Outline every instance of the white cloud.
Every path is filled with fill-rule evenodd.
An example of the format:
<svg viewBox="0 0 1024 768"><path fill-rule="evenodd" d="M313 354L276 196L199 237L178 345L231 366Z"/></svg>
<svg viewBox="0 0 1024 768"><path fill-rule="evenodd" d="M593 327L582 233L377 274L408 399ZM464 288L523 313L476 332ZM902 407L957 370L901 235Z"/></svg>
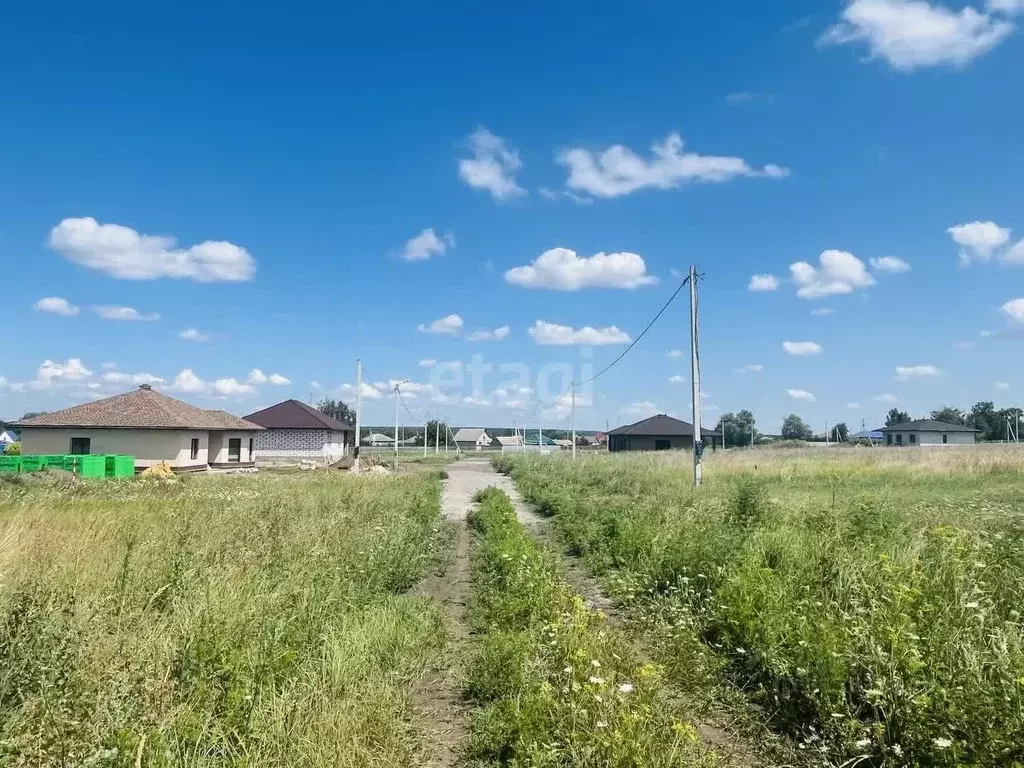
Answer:
<svg viewBox="0 0 1024 768"><path fill-rule="evenodd" d="M672 133L662 142L652 144L650 160L643 158L625 146L614 145L598 153L580 148L567 149L558 155L558 162L569 169L567 187L599 197L608 198L626 195L644 188L673 189L687 182L724 182L737 177L757 177L780 178L789 175L788 169L775 165L767 165L760 170L752 168L740 157L702 155L683 151L683 141L678 133Z"/></svg>
<svg viewBox="0 0 1024 768"><path fill-rule="evenodd" d="M666 355L667 358L680 358L684 356L684 351L678 349L667 350Z"/></svg>
<svg viewBox="0 0 1024 768"><path fill-rule="evenodd" d="M868 272L863 262L851 253L830 249L822 252L819 258L820 266L816 267L807 262L801 261L790 265L791 277L798 288L797 294L800 298L813 299L834 295L851 293L857 288L863 288L873 285L875 281Z"/></svg>
<svg viewBox="0 0 1024 768"><path fill-rule="evenodd" d="M73 316L79 314L80 308L72 304L64 298L58 297L47 297L39 300L33 305L34 309L42 312L66 316Z"/></svg>
<svg viewBox="0 0 1024 768"><path fill-rule="evenodd" d="M873 397L873 400L887 405L894 405L899 402L899 399L893 395L888 393L883 393Z"/></svg>
<svg viewBox="0 0 1024 768"><path fill-rule="evenodd" d="M1002 381L998 381L994 383L994 387L998 390L1008 390L1010 387L1009 383Z"/></svg>
<svg viewBox="0 0 1024 768"><path fill-rule="evenodd" d="M72 262L116 278L142 280L164 278L190 279L202 282L250 280L255 272L256 262L244 248L225 241L207 241L185 249L177 248L174 237L138 234L134 229L114 224L100 224L92 217L63 219L50 233L49 245Z"/></svg>
<svg viewBox="0 0 1024 768"><path fill-rule="evenodd" d="M190 328L180 331L179 336L181 339L198 342L204 342L210 339L210 335L207 333L194 328Z"/></svg>
<svg viewBox="0 0 1024 768"><path fill-rule="evenodd" d="M419 367L432 367L437 364L438 360L430 358L432 359L421 359L418 363Z"/></svg>
<svg viewBox="0 0 1024 768"><path fill-rule="evenodd" d="M1012 320L1019 323L1024 323L1024 298L1017 298L1004 303L1001 308L1004 313ZM981 331L981 336L991 335L990 332Z"/></svg>
<svg viewBox="0 0 1024 768"><path fill-rule="evenodd" d="M960 257L960 264L965 267L974 261L990 261L994 252L1009 242L1011 231L991 221L976 221L947 228L948 232L956 243L961 246Z"/></svg>
<svg viewBox="0 0 1024 768"><path fill-rule="evenodd" d="M97 306L92 308L96 314L105 319L118 321L137 322L149 322L156 321L160 319L159 313L142 313L134 308L125 306Z"/></svg>
<svg viewBox="0 0 1024 768"><path fill-rule="evenodd" d="M812 402L816 400L815 396L811 393L805 390L799 389L787 389L787 394L791 399Z"/></svg>
<svg viewBox="0 0 1024 768"><path fill-rule="evenodd" d="M754 373L763 372L763 366L759 364L749 364L742 367L735 369L735 373L739 374Z"/></svg>
<svg viewBox="0 0 1024 768"><path fill-rule="evenodd" d="M478 330L471 333L466 339L470 341L499 341L504 339L510 334L510 327L506 325L493 330Z"/></svg>
<svg viewBox="0 0 1024 768"><path fill-rule="evenodd" d="M922 0L852 0L844 9L841 22L830 28L819 40L821 45L866 44L871 59L883 59L896 70L909 72L922 67L937 66L963 67L975 58L990 51L1013 31L1014 25L1006 19L978 11L970 5L957 11Z"/></svg>
<svg viewBox="0 0 1024 768"><path fill-rule="evenodd" d="M269 384L277 386L286 386L291 384L290 380L286 377L282 375L277 373L272 373L268 378Z"/></svg>
<svg viewBox="0 0 1024 768"><path fill-rule="evenodd" d="M457 314L452 314L434 321L428 325L421 324L417 327L420 332L440 334L456 334L462 327L464 323L463 319Z"/></svg>
<svg viewBox="0 0 1024 768"><path fill-rule="evenodd" d="M322 388L319 382L315 380L311 380L313 381L310 381L310 387L316 390L320 390Z"/></svg>
<svg viewBox="0 0 1024 768"><path fill-rule="evenodd" d="M871 267L875 270L880 272L899 273L910 271L911 267L909 263L896 257L886 256L887 257L872 258L870 261Z"/></svg>
<svg viewBox="0 0 1024 768"><path fill-rule="evenodd" d="M630 403L623 407L622 411L626 414L643 417L658 414L659 410L658 406L652 401L640 401Z"/></svg>
<svg viewBox="0 0 1024 768"><path fill-rule="evenodd" d="M433 228L428 228L406 242L399 257L406 261L416 261L425 260L437 255L443 255L449 247L454 247L454 237L449 233L442 238L437 236Z"/></svg>
<svg viewBox="0 0 1024 768"><path fill-rule="evenodd" d="M361 398L372 399L380 399L384 394L366 382L363 382L360 389ZM354 396L356 389L354 385L346 383L341 386L342 391Z"/></svg>
<svg viewBox="0 0 1024 768"><path fill-rule="evenodd" d="M186 393L197 393L207 390L208 384L197 376L189 367L179 372L174 379L170 388L175 391Z"/></svg>
<svg viewBox="0 0 1024 768"><path fill-rule="evenodd" d="M144 384L155 385L164 384L164 379L149 373L144 373L132 374L115 371L109 371L101 375L103 381L110 384L123 385L139 385Z"/></svg>
<svg viewBox="0 0 1024 768"><path fill-rule="evenodd" d="M113 370L117 368L117 364L113 362L105 362L100 365L103 370Z"/></svg>
<svg viewBox="0 0 1024 768"><path fill-rule="evenodd" d="M580 257L572 250L556 247L541 254L532 264L513 268L505 272L505 282L523 287L567 291L573 291L585 288L610 288L631 289L657 283L657 278L647 274L645 261L639 254L624 252L606 254L602 252L590 257Z"/></svg>
<svg viewBox="0 0 1024 768"><path fill-rule="evenodd" d="M632 340L626 333L615 326L600 328L585 326L579 329L551 323L538 319L529 330L530 335L539 345L575 345L596 346L628 343Z"/></svg>
<svg viewBox="0 0 1024 768"><path fill-rule="evenodd" d="M0 377L0 389L7 387L9 382L8 381L5 377L1 376Z"/></svg>
<svg viewBox="0 0 1024 768"><path fill-rule="evenodd" d="M995 13L1003 13L1009 15L1020 13L1024 13L1024 0L988 0L986 5L989 11Z"/></svg>
<svg viewBox="0 0 1024 768"><path fill-rule="evenodd" d="M10 384L11 389L18 392L23 392L37 390L49 390L61 385L71 383L84 382L92 376L92 371L87 368L79 358L69 358L62 363L46 359L38 368L35 379L29 382L18 382Z"/></svg>
<svg viewBox="0 0 1024 768"><path fill-rule="evenodd" d="M777 290L780 285L780 281L775 275L769 274L757 274L752 276L747 290L754 292L768 292Z"/></svg>
<svg viewBox="0 0 1024 768"><path fill-rule="evenodd" d="M1024 264L1024 239L1022 239L1004 253L1001 256L1002 261L1007 264L1017 265Z"/></svg>
<svg viewBox="0 0 1024 768"><path fill-rule="evenodd" d="M228 397L233 396L242 396L255 394L255 387L247 383L242 383L233 378L219 378L213 382L213 391L220 395Z"/></svg>
<svg viewBox="0 0 1024 768"><path fill-rule="evenodd" d="M482 126L468 138L473 158L459 160L459 177L470 187L487 190L496 201L503 201L528 194L526 190L518 186L515 179L515 172L521 168L522 164L517 152L509 148L503 140Z"/></svg>
<svg viewBox="0 0 1024 768"><path fill-rule="evenodd" d="M265 384L267 381L267 376L259 369L254 368L250 372L247 378L247 382L250 384L257 385Z"/></svg>
<svg viewBox="0 0 1024 768"><path fill-rule="evenodd" d="M755 102L763 102L767 103L775 100L774 96L770 94L765 94L753 92L734 92L727 94L725 100L727 103L732 105Z"/></svg>
<svg viewBox="0 0 1024 768"><path fill-rule="evenodd" d="M929 377L933 377L943 375L943 371L935 366L930 364L926 365L897 366L896 370L896 380L901 381L908 381L916 378Z"/></svg>
<svg viewBox="0 0 1024 768"><path fill-rule="evenodd" d="M861 408L860 403L856 402L849 402L846 404L846 408L852 410L856 410Z"/></svg>
<svg viewBox="0 0 1024 768"><path fill-rule="evenodd" d="M783 347L784 351L791 355L798 356L805 356L819 354L824 350L821 345L812 341L783 341Z"/></svg>
<svg viewBox="0 0 1024 768"><path fill-rule="evenodd" d="M683 383L687 381L687 379L685 376L677 374L678 375L673 375L669 377L668 381L671 383Z"/></svg>

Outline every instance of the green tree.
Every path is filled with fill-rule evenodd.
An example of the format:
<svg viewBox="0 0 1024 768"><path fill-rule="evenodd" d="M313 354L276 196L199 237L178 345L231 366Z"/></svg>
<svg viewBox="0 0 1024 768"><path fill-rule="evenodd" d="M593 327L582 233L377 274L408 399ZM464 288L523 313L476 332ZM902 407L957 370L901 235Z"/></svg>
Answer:
<svg viewBox="0 0 1024 768"><path fill-rule="evenodd" d="M1000 415L996 410L992 401L980 401L972 407L966 418L967 425L980 431L979 438L988 441L998 441L1005 438L1005 417Z"/></svg>
<svg viewBox="0 0 1024 768"><path fill-rule="evenodd" d="M355 413L349 406L342 401L331 398L327 398L317 403L316 407L321 413L348 424L355 425Z"/></svg>
<svg viewBox="0 0 1024 768"><path fill-rule="evenodd" d="M950 424L962 425L966 425L966 418L964 413L958 408L950 406L942 406L944 407L932 411L930 415L931 419Z"/></svg>
<svg viewBox="0 0 1024 768"><path fill-rule="evenodd" d="M788 414L785 419L782 426L781 433L782 438L793 440L808 440L814 435L812 430L797 414Z"/></svg>
<svg viewBox="0 0 1024 768"><path fill-rule="evenodd" d="M435 420L427 421L426 429L427 445L431 446L435 445L435 439L438 439L438 445L445 446L449 444L449 430L446 422Z"/></svg>
<svg viewBox="0 0 1024 768"><path fill-rule="evenodd" d="M718 422L715 431L723 435L726 448L732 446L751 445L752 439L756 439L755 418L749 410L744 409L734 414L730 412L722 415Z"/></svg>
<svg viewBox="0 0 1024 768"><path fill-rule="evenodd" d="M885 422L885 426L889 427L908 422L911 420L909 414L894 407L887 414Z"/></svg>
<svg viewBox="0 0 1024 768"><path fill-rule="evenodd" d="M31 411L24 413L20 420L25 420L39 416L45 415L49 412L43 411Z"/></svg>
<svg viewBox="0 0 1024 768"><path fill-rule="evenodd" d="M830 440L838 443L847 441L849 434L849 427L844 423L837 423L832 429L830 435Z"/></svg>

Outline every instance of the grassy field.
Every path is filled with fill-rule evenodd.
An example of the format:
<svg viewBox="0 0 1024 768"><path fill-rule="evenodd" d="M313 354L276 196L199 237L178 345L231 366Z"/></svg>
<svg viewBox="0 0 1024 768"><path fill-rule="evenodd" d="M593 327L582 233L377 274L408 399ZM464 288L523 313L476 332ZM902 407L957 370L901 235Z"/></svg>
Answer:
<svg viewBox="0 0 1024 768"><path fill-rule="evenodd" d="M427 600L401 594L437 563L448 541L439 517L440 476L432 471L395 478L352 477L340 473L231 477L186 477L170 483L144 480L80 484L65 489L0 485L0 766L396 766L413 764L418 742L409 718L408 686L440 651L446 637L438 608Z"/></svg>
<svg viewBox="0 0 1024 768"><path fill-rule="evenodd" d="M775 729L790 733L803 749L832 764L1018 766L1024 761L1024 454L1012 447L980 446L976 449L743 450L709 455L701 492L692 489L688 454L587 457L573 464L565 457L503 456L496 462L511 473L522 493L553 519L559 533L645 625L674 685L696 691L723 677L747 695Z"/></svg>

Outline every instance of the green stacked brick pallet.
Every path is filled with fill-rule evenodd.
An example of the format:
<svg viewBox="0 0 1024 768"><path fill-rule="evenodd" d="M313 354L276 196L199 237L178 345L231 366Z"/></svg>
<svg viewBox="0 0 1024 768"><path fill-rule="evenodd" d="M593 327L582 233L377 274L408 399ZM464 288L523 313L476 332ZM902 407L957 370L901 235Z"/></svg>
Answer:
<svg viewBox="0 0 1024 768"><path fill-rule="evenodd" d="M102 478L106 476L106 456L102 455L82 455L77 457L77 472L80 478Z"/></svg>
<svg viewBox="0 0 1024 768"><path fill-rule="evenodd" d="M21 468L22 456L14 456L0 455L0 472L5 472L14 473L19 472Z"/></svg>
<svg viewBox="0 0 1024 768"><path fill-rule="evenodd" d="M105 468L107 477L119 478L134 477L135 461L134 456L126 455L107 455Z"/></svg>

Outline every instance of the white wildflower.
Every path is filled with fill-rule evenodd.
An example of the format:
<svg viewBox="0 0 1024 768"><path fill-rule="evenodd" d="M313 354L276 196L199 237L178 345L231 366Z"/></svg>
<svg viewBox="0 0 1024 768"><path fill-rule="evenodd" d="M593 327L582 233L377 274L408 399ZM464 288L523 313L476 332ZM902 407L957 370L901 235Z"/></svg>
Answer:
<svg viewBox="0 0 1024 768"><path fill-rule="evenodd" d="M592 676L588 678L588 682L594 685L603 685L605 681L602 677Z"/></svg>
<svg viewBox="0 0 1024 768"><path fill-rule="evenodd" d="M602 720L597 722L596 725L597 728L605 728L609 727L607 722Z"/></svg>
<svg viewBox="0 0 1024 768"><path fill-rule="evenodd" d="M600 668L601 664L599 660L595 659L591 660L591 665L596 668Z"/></svg>
<svg viewBox="0 0 1024 768"><path fill-rule="evenodd" d="M932 741L937 748L942 750L947 749L952 746L953 742L947 738L937 738Z"/></svg>
<svg viewBox="0 0 1024 768"><path fill-rule="evenodd" d="M624 693L630 693L634 691L634 686L630 683L623 683L618 688L619 692Z"/></svg>
<svg viewBox="0 0 1024 768"><path fill-rule="evenodd" d="M979 603L976 601L973 601L966 603L965 607L969 609L976 609L979 607Z"/></svg>
<svg viewBox="0 0 1024 768"><path fill-rule="evenodd" d="M871 744L871 740L868 738L863 738L855 742L855 746L860 749L866 748Z"/></svg>

